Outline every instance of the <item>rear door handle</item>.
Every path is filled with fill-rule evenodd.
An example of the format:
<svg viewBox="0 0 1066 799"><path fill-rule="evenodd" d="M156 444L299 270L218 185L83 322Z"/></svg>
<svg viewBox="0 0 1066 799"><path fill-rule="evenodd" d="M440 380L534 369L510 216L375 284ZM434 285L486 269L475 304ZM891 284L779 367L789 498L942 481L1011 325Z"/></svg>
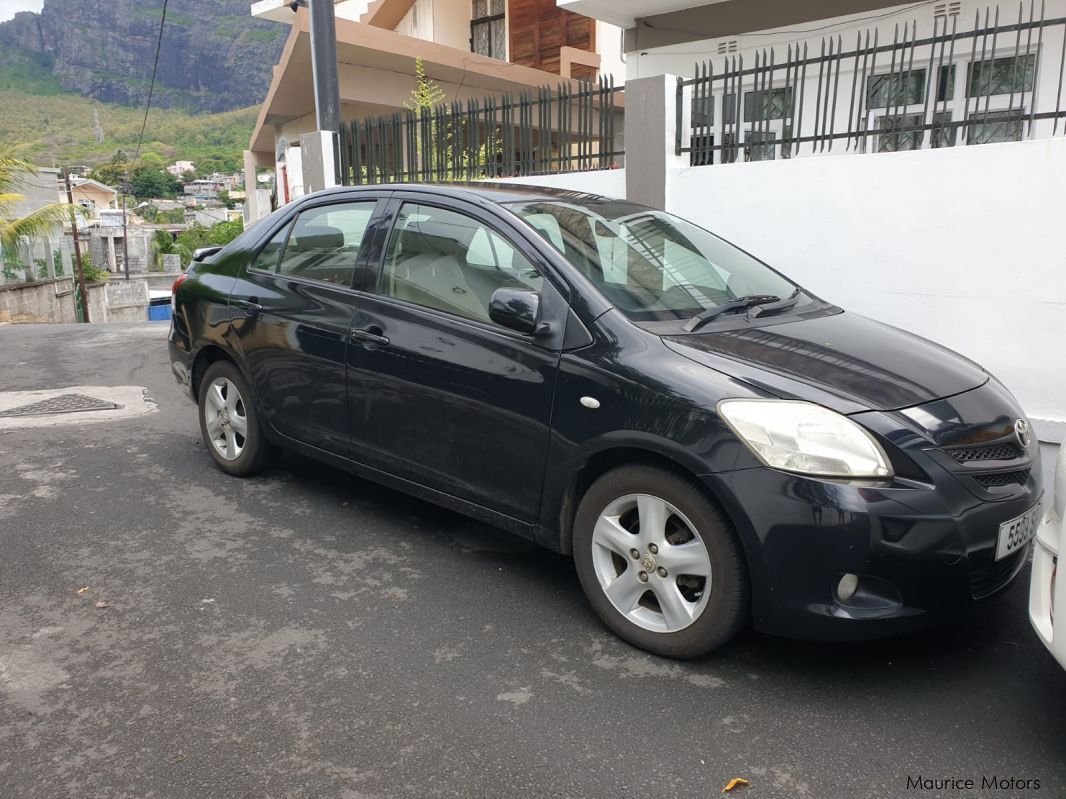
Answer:
<svg viewBox="0 0 1066 799"><path fill-rule="evenodd" d="M357 341L369 348L375 348L379 346L387 346L390 342L389 338L383 335L381 328L373 327L365 330L358 329L351 332L350 337L353 341Z"/></svg>

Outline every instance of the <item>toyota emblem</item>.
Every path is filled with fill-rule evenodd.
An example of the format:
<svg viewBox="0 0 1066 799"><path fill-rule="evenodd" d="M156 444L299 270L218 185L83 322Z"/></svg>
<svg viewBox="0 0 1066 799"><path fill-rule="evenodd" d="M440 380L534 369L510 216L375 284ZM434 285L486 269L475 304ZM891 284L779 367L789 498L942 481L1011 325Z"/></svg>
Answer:
<svg viewBox="0 0 1066 799"><path fill-rule="evenodd" d="M1030 427L1027 421L1023 419L1018 419L1014 425L1014 430L1016 438L1023 449L1028 448L1031 438Z"/></svg>

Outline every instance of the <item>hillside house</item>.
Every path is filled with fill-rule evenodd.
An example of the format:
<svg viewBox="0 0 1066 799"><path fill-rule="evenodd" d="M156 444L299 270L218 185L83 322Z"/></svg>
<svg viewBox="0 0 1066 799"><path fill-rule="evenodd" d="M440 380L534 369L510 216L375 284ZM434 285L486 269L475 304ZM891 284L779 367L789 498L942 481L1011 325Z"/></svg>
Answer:
<svg viewBox="0 0 1066 799"><path fill-rule="evenodd" d="M621 30L614 25L577 15L556 6L553 0L376 0L370 3L348 0L336 3L337 47L342 116L347 122L401 111L415 86L415 60L422 57L428 77L440 85L450 102L517 94L570 79L589 80L604 77L622 82L625 69L621 54ZM300 7L295 13L284 0L262 0L252 5L252 16L292 26L245 156L246 183L251 184L257 167L277 168L277 202L284 203L304 193L299 137L316 130L308 11ZM268 212L251 196L247 205L249 219Z"/></svg>

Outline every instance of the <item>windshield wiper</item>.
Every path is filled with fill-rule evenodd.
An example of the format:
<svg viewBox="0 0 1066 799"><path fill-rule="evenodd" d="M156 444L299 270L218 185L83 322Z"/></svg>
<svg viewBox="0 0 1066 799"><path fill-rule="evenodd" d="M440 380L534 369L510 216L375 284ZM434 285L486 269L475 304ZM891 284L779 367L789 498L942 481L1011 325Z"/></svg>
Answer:
<svg viewBox="0 0 1066 799"><path fill-rule="evenodd" d="M683 328L685 332L692 332L721 315L733 311L744 310L755 306L781 303L782 299L775 295L746 295L704 310L691 318Z"/></svg>
<svg viewBox="0 0 1066 799"><path fill-rule="evenodd" d="M789 297L775 302L763 304L758 304L749 308L748 316L752 318L757 318L767 314L791 308L795 306L799 301L800 289L796 289Z"/></svg>

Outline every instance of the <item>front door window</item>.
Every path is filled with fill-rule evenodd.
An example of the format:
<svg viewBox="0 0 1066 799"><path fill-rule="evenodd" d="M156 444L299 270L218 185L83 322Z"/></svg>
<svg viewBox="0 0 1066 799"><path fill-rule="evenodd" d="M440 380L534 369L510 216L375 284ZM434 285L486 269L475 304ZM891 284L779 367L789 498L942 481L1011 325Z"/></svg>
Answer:
<svg viewBox="0 0 1066 799"><path fill-rule="evenodd" d="M495 231L475 219L453 211L419 204L407 203L402 206L392 237L382 276L381 294L479 322L490 323L488 308L492 293L498 288L541 289L544 280L525 257Z"/></svg>

